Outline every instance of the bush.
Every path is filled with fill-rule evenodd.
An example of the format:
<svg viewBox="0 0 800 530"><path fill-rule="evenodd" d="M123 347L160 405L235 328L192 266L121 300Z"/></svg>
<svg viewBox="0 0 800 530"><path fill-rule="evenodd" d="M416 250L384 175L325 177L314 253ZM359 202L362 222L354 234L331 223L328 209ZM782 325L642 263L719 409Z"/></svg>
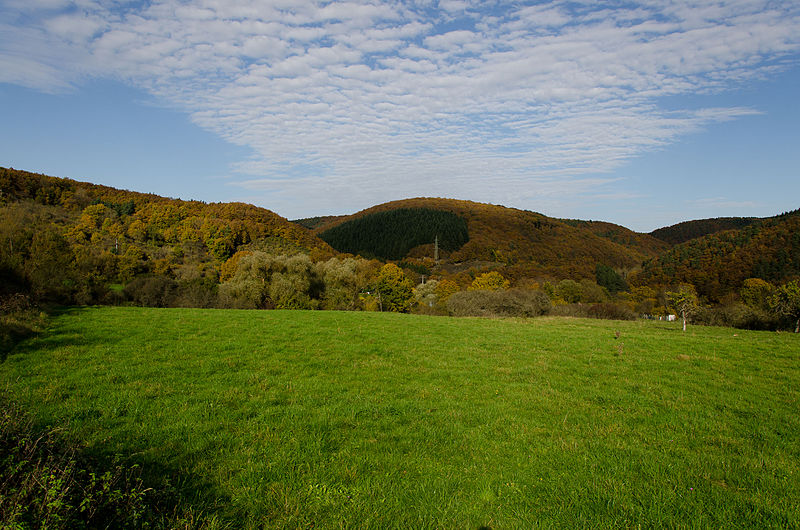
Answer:
<svg viewBox="0 0 800 530"><path fill-rule="evenodd" d="M588 306L587 315L592 318L614 320L636 320L636 314L627 307L623 305L611 303L599 303Z"/></svg>
<svg viewBox="0 0 800 530"><path fill-rule="evenodd" d="M739 303L735 303L720 306L701 308L694 314L692 319L695 324L729 327L733 327L742 329L761 330L768 330L777 329L780 323L775 316L763 310L751 307L747 305Z"/></svg>
<svg viewBox="0 0 800 530"><path fill-rule="evenodd" d="M576 303L581 300L582 292L582 288L579 283L569 279L559 281L555 289L555 295L566 303Z"/></svg>
<svg viewBox="0 0 800 530"><path fill-rule="evenodd" d="M447 303L448 313L454 316L534 317L549 313L551 306L550 301L546 294L541 291L535 290L512 289L505 291L495 291L483 290L463 291L455 293L448 298Z"/></svg>
<svg viewBox="0 0 800 530"><path fill-rule="evenodd" d="M176 294L170 304L176 307L187 307L208 308L217 306L217 284L208 278L196 278L196 279L180 282L178 284Z"/></svg>
<svg viewBox="0 0 800 530"><path fill-rule="evenodd" d="M177 284L169 278L161 276L147 276L145 277L137 277L124 288L124 292L128 298L138 305L149 307L167 307L171 305L174 297Z"/></svg>
<svg viewBox="0 0 800 530"><path fill-rule="evenodd" d="M612 303L601 303L588 305L579 304L563 304L554 306L552 314L556 316L561 316L581 318L590 318L616 320L636 320L636 314L625 305Z"/></svg>
<svg viewBox="0 0 800 530"><path fill-rule="evenodd" d="M582 318L589 318L588 311L588 306L577 303L570 304L555 304L551 311L551 315L556 316Z"/></svg>

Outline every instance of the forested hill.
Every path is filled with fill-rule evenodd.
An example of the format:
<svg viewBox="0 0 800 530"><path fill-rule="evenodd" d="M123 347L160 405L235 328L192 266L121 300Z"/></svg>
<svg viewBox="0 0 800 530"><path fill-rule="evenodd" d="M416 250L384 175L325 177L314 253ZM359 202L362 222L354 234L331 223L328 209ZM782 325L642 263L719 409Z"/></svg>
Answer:
<svg viewBox="0 0 800 530"><path fill-rule="evenodd" d="M760 222L761 219L753 217L722 217L687 221L654 230L649 235L673 245L681 244L692 239L719 232L738 229Z"/></svg>
<svg viewBox="0 0 800 530"><path fill-rule="evenodd" d="M291 220L291 222L313 231L317 231L321 228L319 227L332 226L339 220L347 216L318 216L315 217Z"/></svg>
<svg viewBox="0 0 800 530"><path fill-rule="evenodd" d="M242 203L205 203L197 201L184 201L0 167L0 274L6 285L24 284L36 294L43 295L50 291L54 298L85 303L101 301L112 284L125 284L135 277L152 274L178 282L194 282L200 285L216 285L221 264L239 250L265 250L277 253L312 252L332 254L333 250L309 231L265 209Z"/></svg>
<svg viewBox="0 0 800 530"><path fill-rule="evenodd" d="M329 218L317 225L315 232L320 234L360 218L377 220L376 213L404 209L428 209L449 212L466 222L468 241L456 249L444 250L441 255L447 263L476 262L501 268L503 274L510 278L549 276L557 278L594 278L597 263L620 269L634 269L645 260L656 255L662 244L653 242L630 245L625 241L616 242L611 238L598 235L590 229L580 225L575 226L538 213L499 206L460 200L432 198L416 198L384 203L349 216ZM407 257L433 256L433 237L428 242L408 251ZM401 238L402 227L398 225L396 237ZM361 229L370 232L370 224L366 223ZM377 222L372 228L379 230ZM650 240L645 235L642 240Z"/></svg>
<svg viewBox="0 0 800 530"><path fill-rule="evenodd" d="M399 208L390 210L375 212L345 221L319 234L320 238L327 242L338 251L366 256L375 256L383 259L400 260L407 256L411 250L422 245L429 245L432 240L436 246L444 251L458 251L469 239L466 221L454 213L440 209L426 208Z"/></svg>
<svg viewBox="0 0 800 530"><path fill-rule="evenodd" d="M623 226L603 221L563 219L561 221L573 226L590 230L597 235L603 237L628 248L636 250L643 254L653 256L665 251L671 247L670 243L664 240L655 237L651 234L638 233Z"/></svg>
<svg viewBox="0 0 800 530"><path fill-rule="evenodd" d="M712 301L718 301L726 295L738 290L744 280L748 278L760 278L774 284L800 278L800 209L776 217L761 219L738 230L726 230L690 240L674 247L660 256L645 263L636 281L641 284L656 285L668 285L680 282L693 284L701 295Z"/></svg>

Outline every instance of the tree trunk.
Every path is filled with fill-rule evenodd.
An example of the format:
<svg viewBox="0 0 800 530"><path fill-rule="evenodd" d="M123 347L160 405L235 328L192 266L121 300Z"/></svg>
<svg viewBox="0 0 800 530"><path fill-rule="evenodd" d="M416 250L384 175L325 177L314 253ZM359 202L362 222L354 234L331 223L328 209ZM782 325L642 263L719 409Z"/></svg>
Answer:
<svg viewBox="0 0 800 530"><path fill-rule="evenodd" d="M683 330L685 333L686 329L686 313L685 310L682 314Z"/></svg>

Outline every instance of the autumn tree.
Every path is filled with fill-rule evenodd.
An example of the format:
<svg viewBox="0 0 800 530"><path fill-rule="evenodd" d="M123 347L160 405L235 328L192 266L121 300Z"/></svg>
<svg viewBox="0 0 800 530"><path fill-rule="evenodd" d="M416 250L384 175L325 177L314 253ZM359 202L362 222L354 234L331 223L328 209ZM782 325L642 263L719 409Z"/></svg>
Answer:
<svg viewBox="0 0 800 530"><path fill-rule="evenodd" d="M396 265L389 263L382 267L377 277L376 290L380 297L380 304L381 310L387 311L402 312L408 311L413 295L413 287L412 283L404 274L402 270Z"/></svg>
<svg viewBox="0 0 800 530"><path fill-rule="evenodd" d="M460 289L458 285L455 281L448 279L442 279L437 283L436 288L436 294L440 303L444 303L451 295L459 291Z"/></svg>
<svg viewBox="0 0 800 530"><path fill-rule="evenodd" d="M417 306L422 307L433 308L438 302L437 288L439 282L436 280L430 280L425 283L419 284L414 290L414 301Z"/></svg>
<svg viewBox="0 0 800 530"><path fill-rule="evenodd" d="M608 301L608 292L604 287L588 279L582 279L579 283L581 292L580 297L580 301L584 303L604 303Z"/></svg>
<svg viewBox="0 0 800 530"><path fill-rule="evenodd" d="M319 282L316 277L313 265L307 254L298 254L284 259L280 265L280 270L273 273L270 280L269 295L276 308L281 309L313 309L318 307L319 290Z"/></svg>
<svg viewBox="0 0 800 530"><path fill-rule="evenodd" d="M576 303L580 301L582 296L582 286L577 282L570 279L564 279L558 283L555 289L555 293L557 297L568 303Z"/></svg>
<svg viewBox="0 0 800 530"><path fill-rule="evenodd" d="M498 271L491 271L478 275L467 290L486 290L495 291L508 289L511 283L503 277Z"/></svg>
<svg viewBox="0 0 800 530"><path fill-rule="evenodd" d="M273 273L279 268L274 257L262 252L255 252L239 259L236 270L232 277L220 285L220 298L224 305L239 308L267 308L272 306L269 296L269 283Z"/></svg>
<svg viewBox="0 0 800 530"><path fill-rule="evenodd" d="M765 310L769 308L770 298L774 290L774 286L760 278L747 278L743 283L740 289L739 294L743 303L752 308Z"/></svg>
<svg viewBox="0 0 800 530"><path fill-rule="evenodd" d="M800 283L795 280L778 287L770 299L770 306L775 313L782 316L789 317L796 320L795 329L795 333L800 333Z"/></svg>
<svg viewBox="0 0 800 530"><path fill-rule="evenodd" d="M687 321L688 317L698 309L698 301L696 292L693 286L688 284L681 284L677 291L667 293L670 306L678 312L682 319L683 331L686 331Z"/></svg>
<svg viewBox="0 0 800 530"><path fill-rule="evenodd" d="M36 299L47 299L62 302L70 301L74 286L72 255L68 243L62 235L53 229L45 229L35 234L31 243L30 256L25 265L26 273L32 289L32 293Z"/></svg>

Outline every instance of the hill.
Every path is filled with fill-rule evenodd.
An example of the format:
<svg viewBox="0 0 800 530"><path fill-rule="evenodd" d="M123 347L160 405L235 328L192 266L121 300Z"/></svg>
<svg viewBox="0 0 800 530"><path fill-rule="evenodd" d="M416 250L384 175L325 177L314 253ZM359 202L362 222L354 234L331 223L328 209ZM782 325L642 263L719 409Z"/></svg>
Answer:
<svg viewBox="0 0 800 530"><path fill-rule="evenodd" d="M88 304L108 300L110 286L127 283L139 276L154 275L196 287L200 291L216 288L221 264L239 250L265 250L284 253L308 252L333 253L332 249L309 231L265 209L242 203L207 203L174 199L0 167L0 275L19 288L27 286L38 296Z"/></svg>
<svg viewBox="0 0 800 530"><path fill-rule="evenodd" d="M743 281L748 278L760 278L774 284L800 278L800 209L778 216L759 220L737 230L725 230L689 240L672 248L663 254L646 262L636 280L639 284L666 285L682 282L693 284L701 295L712 301L718 301L726 295L739 289Z"/></svg>
<svg viewBox="0 0 800 530"><path fill-rule="evenodd" d="M667 245L643 234L636 234L621 227L609 230L617 225L563 221L534 212L469 201L434 198L414 198L382 204L348 216L330 218L318 224L314 231L323 238L333 229L360 220L360 230L369 237L386 228L370 221L378 219L375 214L403 209L425 209L449 212L464 220L467 225L468 241L458 248L445 250L440 254L445 260L444 266L452 269L455 264L473 264L483 267L500 268L508 278L548 276L558 278L593 278L598 263L622 270L635 269L645 260L655 255ZM403 258L433 257L433 236L425 243L409 250ZM401 222L392 227L396 238L401 238L406 228ZM340 247L331 242L336 250L349 251Z"/></svg>
<svg viewBox="0 0 800 530"><path fill-rule="evenodd" d="M373 212L366 215L347 220L319 234L319 237L341 252L365 255L374 255L380 258L398 260L404 258L415 247L428 244L433 240L437 248L446 251L458 251L468 240L468 233L466 221L455 213L433 208L398 208L390 210Z"/></svg>
<svg viewBox="0 0 800 530"><path fill-rule="evenodd" d="M740 229L761 221L761 219L752 217L722 217L687 221L654 230L648 235L673 245L677 245L696 238L722 231Z"/></svg>
<svg viewBox="0 0 800 530"><path fill-rule="evenodd" d="M612 223L551 218L535 212L467 201L435 198L415 198L378 205L349 216L330 216L291 222L270 211L247 204L184 201L0 167L0 299L20 291L32 295L33 300L80 304L133 302L145 305L174 305L204 307L228 303L236 307L290 307L274 300L293 300L290 293L304 291L310 299L300 307L366 308L359 294L377 281L381 264L375 260L344 261L335 251L402 261L413 282L428 274L454 279L461 289L468 287L478 272L497 270L519 287L548 279L595 279L597 269L629 275L633 284L665 288L681 282L692 283L708 301L718 301L739 289L744 279L754 276L776 284L800 277L800 215L797 211L766 219L734 218L687 222L653 232L665 237L686 237L733 224L744 227L702 235L674 246L649 234L639 234ZM242 267L253 269L237 280L245 282L222 293L220 288ZM267 264L275 284L267 289L262 270ZM438 237L440 262L434 262L434 242ZM286 255L305 254L303 260L287 261ZM239 261L257 251L264 251L251 259ZM258 298L251 290L260 285Z"/></svg>
<svg viewBox="0 0 800 530"><path fill-rule="evenodd" d="M319 216L315 217L291 220L291 222L299 225L309 230L316 230L324 226L331 226L339 219L346 216Z"/></svg>
<svg viewBox="0 0 800 530"><path fill-rule="evenodd" d="M665 251L671 247L670 243L654 236L650 234L639 233L617 224L601 221L585 220L559 219L565 223L577 227L587 229L599 236L603 237L628 248L636 250L645 255L656 255Z"/></svg>

